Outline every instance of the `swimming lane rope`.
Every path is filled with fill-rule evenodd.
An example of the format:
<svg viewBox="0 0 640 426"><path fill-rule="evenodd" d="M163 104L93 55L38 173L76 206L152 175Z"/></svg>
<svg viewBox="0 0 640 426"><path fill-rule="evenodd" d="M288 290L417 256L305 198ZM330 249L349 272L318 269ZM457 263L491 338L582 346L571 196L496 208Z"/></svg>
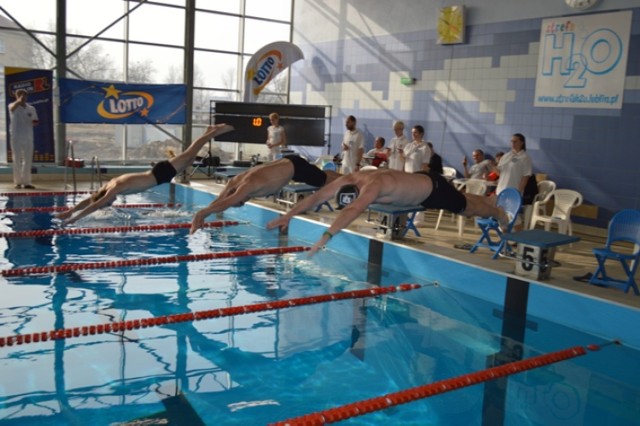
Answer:
<svg viewBox="0 0 640 426"><path fill-rule="evenodd" d="M40 230L22 231L0 232L0 238L13 238L36 237L64 235L80 234L117 233L179 229L191 228L191 223L174 223L172 224L138 225L134 226L101 227L93 228L74 228L54 229ZM203 224L203 228L211 228L240 225L238 221L216 221Z"/></svg>
<svg viewBox="0 0 640 426"><path fill-rule="evenodd" d="M39 207L10 208L0 209L0 213L15 213L38 212L57 212L69 210L72 207L64 206L43 206ZM159 203L141 203L139 204L114 204L110 207L117 208L165 208L181 207L181 204L175 204L171 203L167 204Z"/></svg>
<svg viewBox="0 0 640 426"><path fill-rule="evenodd" d="M89 194L95 192L93 191L47 191L45 192L10 192L0 193L0 196L11 197L26 197L47 196L70 195Z"/></svg>
<svg viewBox="0 0 640 426"><path fill-rule="evenodd" d="M0 337L0 347L34 343L42 341L75 338L83 336L116 332L123 332L129 330L159 326L239 315L243 314L283 309L293 307L323 303L332 301L372 297L402 291L408 291L420 288L420 284L401 284L397 286L377 287L373 288L306 297L265 302L254 304L200 311L141 319L78 327L53 330L46 332L38 332L4 337Z"/></svg>
<svg viewBox="0 0 640 426"><path fill-rule="evenodd" d="M0 271L1 275L6 277L43 274L54 273L65 273L73 271L95 269L104 269L148 265L210 260L214 259L229 258L264 255L274 255L306 251L310 250L310 247L298 246L281 247L225 252L208 253L187 255L180 255L160 257L110 261L82 263L70 263L59 265L52 265L35 267L17 268Z"/></svg>
<svg viewBox="0 0 640 426"><path fill-rule="evenodd" d="M301 416L270 424L269 426L306 426L323 425L340 421L422 399L503 377L581 356L587 354L587 350L582 346L574 347L517 361L455 377L381 396L348 404L338 407ZM587 348L592 351L597 351L601 347L597 345L588 345ZM616 341L607 344L620 343Z"/></svg>

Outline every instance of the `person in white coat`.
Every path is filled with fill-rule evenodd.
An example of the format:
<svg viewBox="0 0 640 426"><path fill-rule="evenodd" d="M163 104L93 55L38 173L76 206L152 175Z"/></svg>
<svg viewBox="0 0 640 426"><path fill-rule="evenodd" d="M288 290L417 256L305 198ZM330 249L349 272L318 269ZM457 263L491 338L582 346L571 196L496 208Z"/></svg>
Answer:
<svg viewBox="0 0 640 426"><path fill-rule="evenodd" d="M431 155L431 150L424 140L424 129L422 125L417 125L412 128L412 142L405 146L403 150L403 156L405 163L404 171L410 173L428 170L428 167Z"/></svg>
<svg viewBox="0 0 640 426"><path fill-rule="evenodd" d="M10 121L10 137L13 162L13 176L15 187L18 188L34 189L31 180L31 170L34 148L34 132L33 128L38 125L39 121L36 109L31 104L27 103L28 92L23 89L19 89L15 92L16 100L9 105Z"/></svg>
<svg viewBox="0 0 640 426"><path fill-rule="evenodd" d="M344 135L342 143L342 174L347 174L358 171L364 154L364 136L356 127L357 121L354 116L351 115L346 119L345 124L347 130Z"/></svg>
<svg viewBox="0 0 640 426"><path fill-rule="evenodd" d="M531 159L526 151L526 141L525 136L519 133L514 133L511 138L511 143L512 149L502 156L496 167L499 172L499 178L496 190L496 194L500 194L505 189L510 187L518 189L521 195L524 195L525 189L530 176L533 174ZM513 228L518 231L523 229L523 223L519 215Z"/></svg>
<svg viewBox="0 0 640 426"><path fill-rule="evenodd" d="M267 129L268 137L266 143L269 150L268 160L272 161L276 160L281 152L281 149L286 147L286 135L285 130L279 123L280 118L278 113L274 112L269 115L271 125Z"/></svg>
<svg viewBox="0 0 640 426"><path fill-rule="evenodd" d="M401 121L395 121L393 124L393 130L395 135L390 142L387 149L388 153L388 168L395 170L404 170L404 163L403 150L410 142L404 134L405 123Z"/></svg>

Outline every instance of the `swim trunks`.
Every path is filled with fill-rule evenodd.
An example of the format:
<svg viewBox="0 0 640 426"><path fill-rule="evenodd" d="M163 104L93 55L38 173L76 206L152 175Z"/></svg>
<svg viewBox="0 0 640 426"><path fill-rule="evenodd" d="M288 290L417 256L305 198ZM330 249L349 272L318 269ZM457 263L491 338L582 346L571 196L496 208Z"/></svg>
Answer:
<svg viewBox="0 0 640 426"><path fill-rule="evenodd" d="M167 160L156 163L152 169L152 173L154 176L158 185L169 182L176 176L177 172L173 165L168 161Z"/></svg>
<svg viewBox="0 0 640 426"><path fill-rule="evenodd" d="M433 187L431 194L420 204L428 209L444 209L459 214L463 213L467 204L465 196L452 185L440 174L429 172L416 172L416 174L423 174L432 179Z"/></svg>
<svg viewBox="0 0 640 426"><path fill-rule="evenodd" d="M294 174L292 179L297 182L305 183L312 186L321 187L326 183L326 173L314 165L311 164L299 156L295 155L289 155L282 157L291 161L294 167Z"/></svg>

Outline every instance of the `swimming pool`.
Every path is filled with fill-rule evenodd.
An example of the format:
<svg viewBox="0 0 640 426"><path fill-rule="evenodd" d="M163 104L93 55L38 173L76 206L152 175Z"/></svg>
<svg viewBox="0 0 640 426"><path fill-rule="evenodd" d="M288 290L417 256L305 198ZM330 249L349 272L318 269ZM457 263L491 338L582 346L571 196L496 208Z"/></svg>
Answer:
<svg viewBox="0 0 640 426"><path fill-rule="evenodd" d="M421 283L422 289L369 298L338 301L196 321L188 321L0 348L2 379L0 383L0 424L216 424L265 424L481 370L493 365L577 346L606 343L619 337L624 345L611 345L574 359L512 375L506 380L477 385L347 420L345 424L495 424L568 425L639 424L637 405L640 399L639 346L632 327L615 328L616 320L627 326L638 311L587 298L580 298L534 283L527 287L528 314L522 319L507 301L511 287L521 290L523 285L494 273L393 244L385 244L345 231L332 240L332 248L310 259L303 253L246 256L202 261L109 267L123 260L308 245L322 230L303 218L292 222L289 239L261 229L277 212L251 205L228 211L223 219L236 219L240 224L205 230L189 238L186 229L12 238L0 238L2 271L34 266L107 262L104 268L0 278L0 337L150 318L406 283ZM123 203L181 203L181 208L110 209L78 225L92 227L190 222L192 206L207 204L212 196L180 186L163 185L154 191L118 200ZM7 213L2 220L3 231L53 228L50 213ZM0 207L34 207L65 203L65 198L9 197ZM523 344L508 338L521 332Z"/></svg>

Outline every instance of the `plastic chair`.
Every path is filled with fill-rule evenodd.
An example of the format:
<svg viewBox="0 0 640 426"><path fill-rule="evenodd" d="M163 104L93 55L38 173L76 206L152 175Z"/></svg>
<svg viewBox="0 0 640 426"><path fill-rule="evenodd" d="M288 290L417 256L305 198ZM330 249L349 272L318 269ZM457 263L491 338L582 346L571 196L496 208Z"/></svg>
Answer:
<svg viewBox="0 0 640 426"><path fill-rule="evenodd" d="M446 179L450 181L454 179L457 175L457 171L455 168L451 167L445 167L447 166L443 167L443 171L442 176Z"/></svg>
<svg viewBox="0 0 640 426"><path fill-rule="evenodd" d="M635 295L640 295L639 291L634 278L640 259L640 210L628 209L620 211L613 216L609 224L607 241L604 248L594 248L593 252L599 265L589 282L590 284L608 286L620 288L627 294L629 288L633 288ZM626 278L622 279L614 278L607 274L605 267L605 263L609 259L619 260ZM620 242L625 242L635 244L631 253L626 253L619 250L615 251L613 245Z"/></svg>
<svg viewBox="0 0 640 426"><path fill-rule="evenodd" d="M470 194L481 195L483 196L486 195L487 189L487 185L486 181L479 179L468 179L464 184L465 192ZM462 215L458 215L458 235L463 236L466 217Z"/></svg>
<svg viewBox="0 0 640 426"><path fill-rule="evenodd" d="M545 199L548 194L552 191L556 189L556 183L550 180L544 180L537 183L538 189L538 194L535 196L531 205L527 205L523 207L524 221L524 228L529 230L534 205L536 201L540 201ZM539 208L538 215L546 215L546 204L539 204Z"/></svg>
<svg viewBox="0 0 640 426"><path fill-rule="evenodd" d="M503 209L510 219L506 230L501 230L497 218L480 218L475 220L482 232L481 236L470 250L470 254L474 252L480 247L485 247L495 252L492 258L496 259L500 254L504 250L511 252L512 250L503 237L503 233L510 233L512 230L517 218L517 216L522 204L522 198L520 192L514 188L505 188L497 197L497 206ZM495 232L499 238L498 242L491 239L491 231Z"/></svg>
<svg viewBox="0 0 640 426"><path fill-rule="evenodd" d="M367 165L360 168L360 171L373 170L377 170L378 168L378 167L371 165Z"/></svg>
<svg viewBox="0 0 640 426"><path fill-rule="evenodd" d="M327 171L337 171L337 167L336 167L335 163L331 162L327 162L322 168L322 170Z"/></svg>
<svg viewBox="0 0 640 426"><path fill-rule="evenodd" d="M537 201L533 204L532 215L528 229L534 229L538 221L544 224L545 230L550 231L551 225L556 224L558 227L558 232L567 235L572 235L571 213L572 209L582 204L583 199L582 194L576 191L567 189L556 189L548 193L544 199ZM541 213L542 209L546 209L545 204L552 199L554 200L554 207L552 213L548 215Z"/></svg>

